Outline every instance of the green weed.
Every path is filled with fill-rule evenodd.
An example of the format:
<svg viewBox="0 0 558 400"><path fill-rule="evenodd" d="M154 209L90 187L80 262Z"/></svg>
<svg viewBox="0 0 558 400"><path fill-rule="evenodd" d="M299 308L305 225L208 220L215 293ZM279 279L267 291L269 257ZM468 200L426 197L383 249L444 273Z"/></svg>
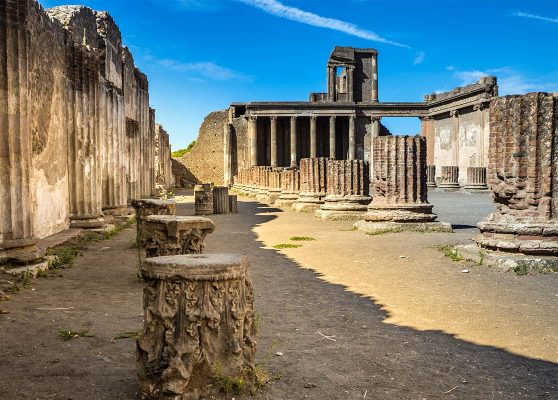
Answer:
<svg viewBox="0 0 558 400"><path fill-rule="evenodd" d="M444 255L444 256L449 258L453 261L462 261L463 259L462 257L457 250L454 245L443 245L438 247L438 251L439 249Z"/></svg>
<svg viewBox="0 0 558 400"><path fill-rule="evenodd" d="M289 239L292 241L315 241L316 239L312 237L308 236L293 236Z"/></svg>
<svg viewBox="0 0 558 400"><path fill-rule="evenodd" d="M282 243L273 246L274 249L279 249L294 248L298 248L303 246L299 244L286 243Z"/></svg>
<svg viewBox="0 0 558 400"><path fill-rule="evenodd" d="M61 330L58 332L58 336L62 338L64 341L68 341L74 338L87 337L94 337L94 335L89 333L87 330L76 331L72 330Z"/></svg>

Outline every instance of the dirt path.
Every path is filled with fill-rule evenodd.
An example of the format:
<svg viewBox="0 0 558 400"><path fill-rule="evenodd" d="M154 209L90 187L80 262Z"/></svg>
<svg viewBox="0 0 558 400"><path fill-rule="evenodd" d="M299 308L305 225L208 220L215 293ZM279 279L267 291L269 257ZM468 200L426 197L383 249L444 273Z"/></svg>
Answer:
<svg viewBox="0 0 558 400"><path fill-rule="evenodd" d="M256 398L267 399L558 399L557 276L518 277L473 267L468 274L461 273L462 266L441 258L433 247L440 242L466 241L467 234L446 236L411 234L369 237L346 229L348 224L317 221L312 216L276 211L251 202L240 203L241 214L212 216L218 230L207 238L207 252L234 252L248 255L257 296L257 308L263 319L259 343L259 357L271 372L282 377ZM135 232L130 228L109 241L93 243L72 269L64 270L62 278L40 279L2 306L11 313L0 317L0 399L133 399L136 386L133 340L125 339L111 343L112 336L141 327L141 286L136 280L136 254L131 245ZM293 235L313 236L317 241L304 242L302 248L277 251L268 246L285 242ZM95 337L63 341L56 335L59 329L88 329ZM190 204L179 206L179 214L192 214ZM284 353L265 360L267 351ZM45 310L63 307L69 310Z"/></svg>

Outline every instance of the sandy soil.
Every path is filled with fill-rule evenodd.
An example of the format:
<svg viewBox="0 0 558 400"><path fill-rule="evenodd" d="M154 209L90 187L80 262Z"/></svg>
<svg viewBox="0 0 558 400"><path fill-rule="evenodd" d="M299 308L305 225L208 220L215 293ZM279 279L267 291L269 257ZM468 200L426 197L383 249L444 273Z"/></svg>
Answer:
<svg viewBox="0 0 558 400"><path fill-rule="evenodd" d="M371 236L350 230L350 222L322 222L309 215L284 212L244 199L240 205L241 214L212 216L218 230L207 239L207 252L234 252L249 255L257 299L256 306L263 319L259 343L259 360L279 379L256 397L263 399L558 399L558 275L516 276L440 258L437 244L466 242L471 235L469 231L452 234L406 234ZM141 328L141 285L136 278L136 252L132 245L135 229L127 229L112 240L90 244L74 268L62 270L63 277L39 279L1 306L11 314L0 315L0 399L134 399L136 391L134 344L132 339L110 340L120 333ZM277 251L270 246L287 242L293 236L311 236L317 240L301 242L302 247ZM62 341L56 334L60 329L87 330L96 336ZM192 204L179 205L179 214L192 214Z"/></svg>

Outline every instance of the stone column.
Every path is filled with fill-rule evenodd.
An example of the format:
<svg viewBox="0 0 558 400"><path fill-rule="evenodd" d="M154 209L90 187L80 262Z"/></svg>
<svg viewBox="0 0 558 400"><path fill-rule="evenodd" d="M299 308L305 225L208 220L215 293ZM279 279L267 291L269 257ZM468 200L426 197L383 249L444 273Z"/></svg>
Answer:
<svg viewBox="0 0 558 400"><path fill-rule="evenodd" d="M271 126L270 129L270 133L271 139L270 137L271 147L271 166L274 167L278 167L277 156L277 117L275 116L271 116L270 118L270 122Z"/></svg>
<svg viewBox="0 0 558 400"><path fill-rule="evenodd" d="M256 193L256 199L266 203L268 202L268 193L270 185L269 186L270 173L273 168L266 166L258 166L258 183Z"/></svg>
<svg viewBox="0 0 558 400"><path fill-rule="evenodd" d="M193 394L200 398L220 397L219 386L215 384L216 375L244 382L248 386L253 384L256 344L256 329L253 286L248 275L248 263L247 258L230 254L189 254L149 258L142 263L142 273L144 280L144 327L137 340L137 364L141 398L157 399L168 398L188 398Z"/></svg>
<svg viewBox="0 0 558 400"><path fill-rule="evenodd" d="M231 139L232 135L232 124L226 122L224 125L224 183L227 187L231 184L232 168L232 143Z"/></svg>
<svg viewBox="0 0 558 400"><path fill-rule="evenodd" d="M349 150L348 159L351 160L356 160L356 150L355 123L356 117L354 116L349 116Z"/></svg>
<svg viewBox="0 0 558 400"><path fill-rule="evenodd" d="M486 158L485 151L485 119L484 115L486 106L482 103L476 104L473 108L477 113L479 117L479 123L480 131L479 136L477 142L477 166L482 167L486 167L486 163L485 158Z"/></svg>
<svg viewBox="0 0 558 400"><path fill-rule="evenodd" d="M354 67L352 66L348 66L346 67L347 77L347 101L352 102L354 102Z"/></svg>
<svg viewBox="0 0 558 400"><path fill-rule="evenodd" d="M0 7L1 34L0 38L0 52L2 59L0 63L0 262L9 261L19 264L41 263L45 254L36 247L38 241L34 233L31 182L33 134L30 124L31 105L28 96L30 88L30 37L25 21L28 11L28 2L16 1Z"/></svg>
<svg viewBox="0 0 558 400"><path fill-rule="evenodd" d="M336 117L334 116L330 116L329 133L329 158L335 159L336 157L336 137L335 133L336 125L335 127Z"/></svg>
<svg viewBox="0 0 558 400"><path fill-rule="evenodd" d="M460 162L459 157L459 150L460 145L459 140L459 111L457 110L450 111L450 115L452 118L452 153L453 165L459 166Z"/></svg>
<svg viewBox="0 0 558 400"><path fill-rule="evenodd" d="M483 191L488 189L487 183L486 168L484 167L467 167L467 182L464 188L469 190L476 191L478 190Z"/></svg>
<svg viewBox="0 0 558 400"><path fill-rule="evenodd" d="M238 199L237 195L230 195L228 196L229 200L229 212L232 213L238 213Z"/></svg>
<svg viewBox="0 0 558 400"><path fill-rule="evenodd" d="M368 207L368 211L363 218L356 223L355 227L368 233L398 232L403 230L424 231L451 231L451 225L437 222L433 222L437 217L432 211L433 206L427 202L426 179L426 143L424 138L420 137L392 136L385 136L374 139L374 146L373 199Z"/></svg>
<svg viewBox="0 0 558 400"><path fill-rule="evenodd" d="M369 164L370 182L373 183L373 176L372 176L374 169L374 144L375 138L379 137L380 131L380 123L381 117L372 117L371 120L372 128L371 126L370 145L370 157Z"/></svg>
<svg viewBox="0 0 558 400"><path fill-rule="evenodd" d="M73 115L73 124L71 128L68 141L69 145L68 154L69 182L70 228L102 228L105 223L102 212L102 177L100 161L100 148L101 144L99 130L96 121L99 108L99 88L97 60L88 49L75 46L72 49L72 94L71 111Z"/></svg>
<svg viewBox="0 0 558 400"><path fill-rule="evenodd" d="M141 248L145 248L145 243L146 221L148 216L155 215L175 215L176 211L176 203L168 200L148 199L136 199L131 202L132 207L135 209L136 217L137 238L136 239L137 243Z"/></svg>
<svg viewBox="0 0 558 400"><path fill-rule="evenodd" d="M213 214L213 194L211 184L201 184L194 187L195 213L195 215L209 215Z"/></svg>
<svg viewBox="0 0 558 400"><path fill-rule="evenodd" d="M327 186L326 176L327 164L328 158L320 157L318 158L306 158L301 160L300 165L300 191L297 200L293 205L293 210L300 212L312 212L319 208L321 204L323 204Z"/></svg>
<svg viewBox="0 0 558 400"><path fill-rule="evenodd" d="M269 187L267 192L267 196L266 203L271 206L275 204L280 195L282 190L281 181L281 174L282 176L281 170L277 169L269 172Z"/></svg>
<svg viewBox="0 0 558 400"><path fill-rule="evenodd" d="M251 115L249 118L248 132L250 147L250 165L255 167L258 163L257 144L257 117Z"/></svg>
<svg viewBox="0 0 558 400"><path fill-rule="evenodd" d="M317 127L316 129L317 117L315 116L311 116L310 119L310 158L314 158L317 157Z"/></svg>
<svg viewBox="0 0 558 400"><path fill-rule="evenodd" d="M497 210L477 225L482 233L474 239L480 248L533 255L545 255L554 257L541 263L534 262L523 264L529 268L536 265L542 267L558 266L558 195L558 163L556 159L558 152L558 95L546 93L532 93L522 96L512 96L500 97L492 100L490 107L490 122L488 184L497 206ZM519 261L514 261L518 266Z"/></svg>
<svg viewBox="0 0 558 400"><path fill-rule="evenodd" d="M280 207L284 207L291 208L293 204L297 200L300 188L300 173L298 169L286 169L281 172L281 192L278 198L275 203L275 206Z"/></svg>
<svg viewBox="0 0 558 400"><path fill-rule="evenodd" d="M201 217L182 216L170 215L151 215L145 218L144 224L145 230L143 235L144 239L144 247L147 258L161 256L185 254L197 254L202 253L204 246L204 238L215 230L215 225L210 219Z"/></svg>
<svg viewBox="0 0 558 400"><path fill-rule="evenodd" d="M427 187L431 187L435 188L437 186L435 178L436 178L436 169L435 165L427 165Z"/></svg>
<svg viewBox="0 0 558 400"><path fill-rule="evenodd" d="M378 94L378 67L377 54L375 54L372 58L372 86L371 101L374 102L378 102L379 99Z"/></svg>
<svg viewBox="0 0 558 400"><path fill-rule="evenodd" d="M438 187L447 190L458 190L460 186L459 185L459 166L441 166L441 181Z"/></svg>
<svg viewBox="0 0 558 400"><path fill-rule="evenodd" d="M228 187L220 186L215 186L212 191L213 199L213 214L227 214L229 211L228 191Z"/></svg>
<svg viewBox="0 0 558 400"><path fill-rule="evenodd" d="M297 136L296 132L297 126L297 118L296 116L292 116L290 120L290 166L292 167L296 167L297 165Z"/></svg>
<svg viewBox="0 0 558 400"><path fill-rule="evenodd" d="M433 120L431 116L425 116L420 118L421 122L421 135L426 138L427 148L427 165L434 165L435 163L434 159L435 135Z"/></svg>
<svg viewBox="0 0 558 400"><path fill-rule="evenodd" d="M371 199L369 195L369 180L368 163L363 160L327 160L327 171L326 175L327 187L325 201L315 213L317 217L330 220L344 220L359 219L366 211Z"/></svg>
<svg viewBox="0 0 558 400"><path fill-rule="evenodd" d="M332 65L328 65L327 68L327 88L328 86L327 95L327 100L330 102L334 102L335 100L336 84L336 67Z"/></svg>

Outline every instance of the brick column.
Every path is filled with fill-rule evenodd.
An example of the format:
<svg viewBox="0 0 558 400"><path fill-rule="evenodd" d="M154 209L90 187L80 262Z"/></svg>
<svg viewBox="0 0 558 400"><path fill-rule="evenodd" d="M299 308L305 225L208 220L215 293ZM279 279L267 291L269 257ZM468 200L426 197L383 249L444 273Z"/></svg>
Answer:
<svg viewBox="0 0 558 400"><path fill-rule="evenodd" d="M297 200L293 205L293 210L300 212L307 212L314 211L320 207L326 194L326 180L327 158L320 157L318 158L309 158L301 159L300 166L300 192Z"/></svg>
<svg viewBox="0 0 558 400"><path fill-rule="evenodd" d="M330 160L327 160L327 168L326 177L327 185L325 201L315 213L319 217L323 219L336 220L344 220L359 219L366 211L371 199L369 195L369 180L368 163L363 160Z"/></svg>
<svg viewBox="0 0 558 400"><path fill-rule="evenodd" d="M275 206L280 207L285 207L289 208L297 201L300 188L300 171L297 169L286 169L281 172L281 192L276 202L275 201Z"/></svg>
<svg viewBox="0 0 558 400"><path fill-rule="evenodd" d="M434 165L427 165L427 187L431 187L435 188L437 186L435 178L436 178L436 166Z"/></svg>
<svg viewBox="0 0 558 400"><path fill-rule="evenodd" d="M486 167L467 167L467 182L464 188L470 190L488 190L487 182Z"/></svg>
<svg viewBox="0 0 558 400"><path fill-rule="evenodd" d="M372 233L408 230L431 231L451 231L450 225L434 222L436 215L432 213L432 205L427 202L426 179L426 140L421 137L391 136L377 137L374 142L373 200L368 207L368 212L354 225L359 229Z"/></svg>
<svg viewBox="0 0 558 400"><path fill-rule="evenodd" d="M449 190L458 190L460 186L459 185L459 166L441 166L441 181L438 188Z"/></svg>

